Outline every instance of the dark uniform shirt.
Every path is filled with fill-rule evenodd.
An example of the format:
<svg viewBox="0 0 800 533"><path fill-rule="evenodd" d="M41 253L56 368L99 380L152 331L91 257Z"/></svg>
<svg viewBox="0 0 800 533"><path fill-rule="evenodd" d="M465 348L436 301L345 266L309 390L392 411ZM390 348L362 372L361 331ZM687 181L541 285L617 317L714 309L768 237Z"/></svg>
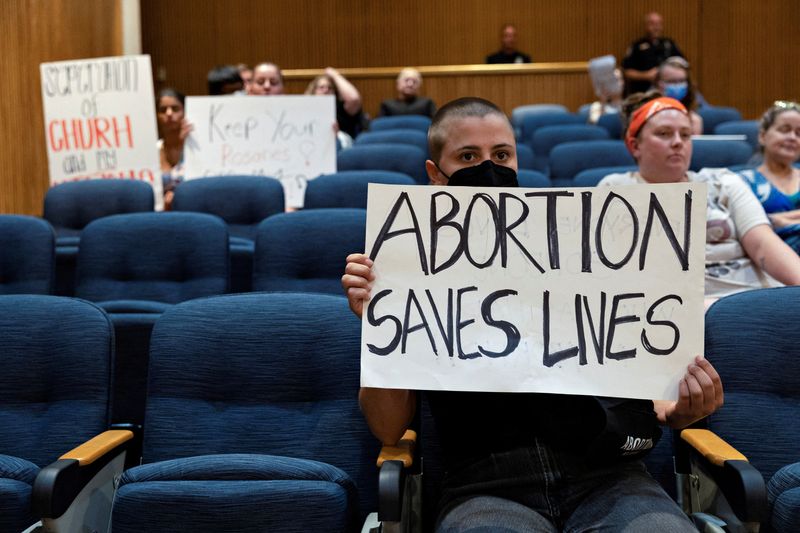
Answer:
<svg viewBox="0 0 800 533"><path fill-rule="evenodd" d="M511 54L507 54L502 49L494 54L487 56L486 61L487 64L502 64L525 63L531 63L531 59L530 56L521 52L517 51Z"/></svg>
<svg viewBox="0 0 800 533"><path fill-rule="evenodd" d="M647 36L630 45L622 62L623 69L631 69L644 72L659 66L667 57L678 56L683 57L682 53L675 43L670 38L662 38L651 41ZM648 90L652 84L646 80L626 80L626 95L636 92L643 92Z"/></svg>
<svg viewBox="0 0 800 533"><path fill-rule="evenodd" d="M424 115L432 118L436 111L436 107L434 103L431 99L424 97L416 97L410 100L401 100L395 99L382 101L380 108L379 116L414 115Z"/></svg>

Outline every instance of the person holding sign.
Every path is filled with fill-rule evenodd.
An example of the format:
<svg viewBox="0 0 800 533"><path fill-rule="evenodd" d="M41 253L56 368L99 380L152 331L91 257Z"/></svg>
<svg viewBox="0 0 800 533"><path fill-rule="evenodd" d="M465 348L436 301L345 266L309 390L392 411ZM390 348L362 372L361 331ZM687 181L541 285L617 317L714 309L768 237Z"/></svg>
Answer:
<svg viewBox="0 0 800 533"><path fill-rule="evenodd" d="M776 101L763 115L760 122L759 142L764 161L758 167L740 172L764 207L777 234L798 253L800 253L800 168L793 166L800 158L800 104L789 101Z"/></svg>
<svg viewBox="0 0 800 533"><path fill-rule="evenodd" d="M463 531L483 527L490 529L502 523L505 531L548 531L598 529L618 531L695 531L694 527L638 460L660 435L659 423L679 429L712 413L723 404L722 384L711 364L698 356L681 379L678 401L626 400L562 394L431 391L425 392L440 437L446 472L436 531ZM517 166L514 135L507 117L493 103L477 98L462 98L446 104L434 117L428 136L431 158L425 165L432 186L515 187ZM361 387L358 399L372 433L386 445L395 445L410 424L417 409L417 391ZM349 255L342 282L351 310L360 318L368 308L375 276L372 260L363 253ZM633 443L623 437L632 434L648 436Z"/></svg>
<svg viewBox="0 0 800 533"><path fill-rule="evenodd" d="M638 164L638 171L609 175L600 182L600 186L645 183L705 182L708 186L705 281L706 298L716 298L751 289L780 285L800 285L800 257L775 234L761 205L748 186L740 177L726 169L704 169L696 173L689 170L692 151L692 125L689 112L679 101L654 92L632 94L623 104L623 118L626 126L625 143Z"/></svg>
<svg viewBox="0 0 800 533"><path fill-rule="evenodd" d="M157 118L161 137L158 142L159 155L164 195L164 209L169 211L174 194L174 189L184 180L184 170L183 157L185 140L194 127L184 118L184 107L185 97L182 93L170 88L165 88L158 93L157 104Z"/></svg>

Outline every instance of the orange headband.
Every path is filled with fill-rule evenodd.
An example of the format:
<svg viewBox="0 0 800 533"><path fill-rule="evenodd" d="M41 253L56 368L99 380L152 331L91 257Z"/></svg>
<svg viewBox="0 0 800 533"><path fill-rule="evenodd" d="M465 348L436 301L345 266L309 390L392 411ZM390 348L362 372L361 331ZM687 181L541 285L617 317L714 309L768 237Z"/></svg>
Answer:
<svg viewBox="0 0 800 533"><path fill-rule="evenodd" d="M646 122L654 115L659 112L669 109L675 109L685 114L688 114L687 110L683 104L675 99L667 97L660 97L648 102L634 111L625 139L625 144L631 152L631 142L637 135Z"/></svg>

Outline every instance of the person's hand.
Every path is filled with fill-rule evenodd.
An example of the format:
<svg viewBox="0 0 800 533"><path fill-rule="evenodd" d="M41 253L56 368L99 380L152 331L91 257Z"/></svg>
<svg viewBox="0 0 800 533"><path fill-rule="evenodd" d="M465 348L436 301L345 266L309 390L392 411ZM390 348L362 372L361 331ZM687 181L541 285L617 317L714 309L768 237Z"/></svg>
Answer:
<svg viewBox="0 0 800 533"><path fill-rule="evenodd" d="M646 79L647 79L652 82L654 82L658 74L658 67L653 67L645 72Z"/></svg>
<svg viewBox="0 0 800 533"><path fill-rule="evenodd" d="M347 297L350 308L360 319L363 311L364 302L369 299L371 286L371 282L375 279L374 273L372 271L373 262L366 254L356 253L348 256L344 275L342 277L342 285Z"/></svg>
<svg viewBox="0 0 800 533"><path fill-rule="evenodd" d="M335 68L331 67L326 67L324 73L325 71L325 74L331 77L335 77L335 76L339 75L339 73Z"/></svg>
<svg viewBox="0 0 800 533"><path fill-rule="evenodd" d="M164 211L170 211L174 197L174 192L173 190L169 190L164 193Z"/></svg>
<svg viewBox="0 0 800 533"><path fill-rule="evenodd" d="M795 224L800 223L800 210L794 210L786 212L768 214L768 216L774 228L781 228Z"/></svg>
<svg viewBox="0 0 800 533"><path fill-rule="evenodd" d="M666 402L663 409L657 409L657 414L660 422L675 429L680 429L711 414L722 406L724 402L724 394L720 377L709 361L697 356L694 363L689 365L686 373L679 384L679 398L677 402Z"/></svg>
<svg viewBox="0 0 800 533"><path fill-rule="evenodd" d="M193 130L193 124L189 122L184 118L181 123L180 136L181 141L185 140L188 136Z"/></svg>

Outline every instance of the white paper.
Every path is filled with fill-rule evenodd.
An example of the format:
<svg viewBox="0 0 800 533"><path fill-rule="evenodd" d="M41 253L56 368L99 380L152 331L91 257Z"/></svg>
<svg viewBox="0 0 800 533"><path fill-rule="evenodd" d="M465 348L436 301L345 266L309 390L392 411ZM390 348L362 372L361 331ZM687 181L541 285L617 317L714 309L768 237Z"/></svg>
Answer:
<svg viewBox="0 0 800 533"><path fill-rule="evenodd" d="M274 177L282 182L286 196L286 206L302 207L307 181L325 173L336 172L335 113L335 101L333 96L209 96L187 98L186 111L187 119L195 126L185 148L186 179L225 175L253 175Z"/></svg>
<svg viewBox="0 0 800 533"><path fill-rule="evenodd" d="M695 356L703 354L704 272L706 196L705 184L676 184L564 189L510 189L420 186L410 187L370 184L365 252L374 257L375 281L362 319L362 387L505 392L543 392L655 399L677 399L679 381ZM675 237L671 243L655 207L661 208ZM558 361L555 353L573 348L573 355ZM461 246L463 252L449 267L445 265ZM578 350L580 331L582 323L585 350ZM604 347L598 357L593 334ZM601 321L601 301L605 294L605 319ZM519 344L513 346L514 331L518 331ZM580 319L576 319L576 294L578 298ZM619 356L629 349L631 357Z"/></svg>

